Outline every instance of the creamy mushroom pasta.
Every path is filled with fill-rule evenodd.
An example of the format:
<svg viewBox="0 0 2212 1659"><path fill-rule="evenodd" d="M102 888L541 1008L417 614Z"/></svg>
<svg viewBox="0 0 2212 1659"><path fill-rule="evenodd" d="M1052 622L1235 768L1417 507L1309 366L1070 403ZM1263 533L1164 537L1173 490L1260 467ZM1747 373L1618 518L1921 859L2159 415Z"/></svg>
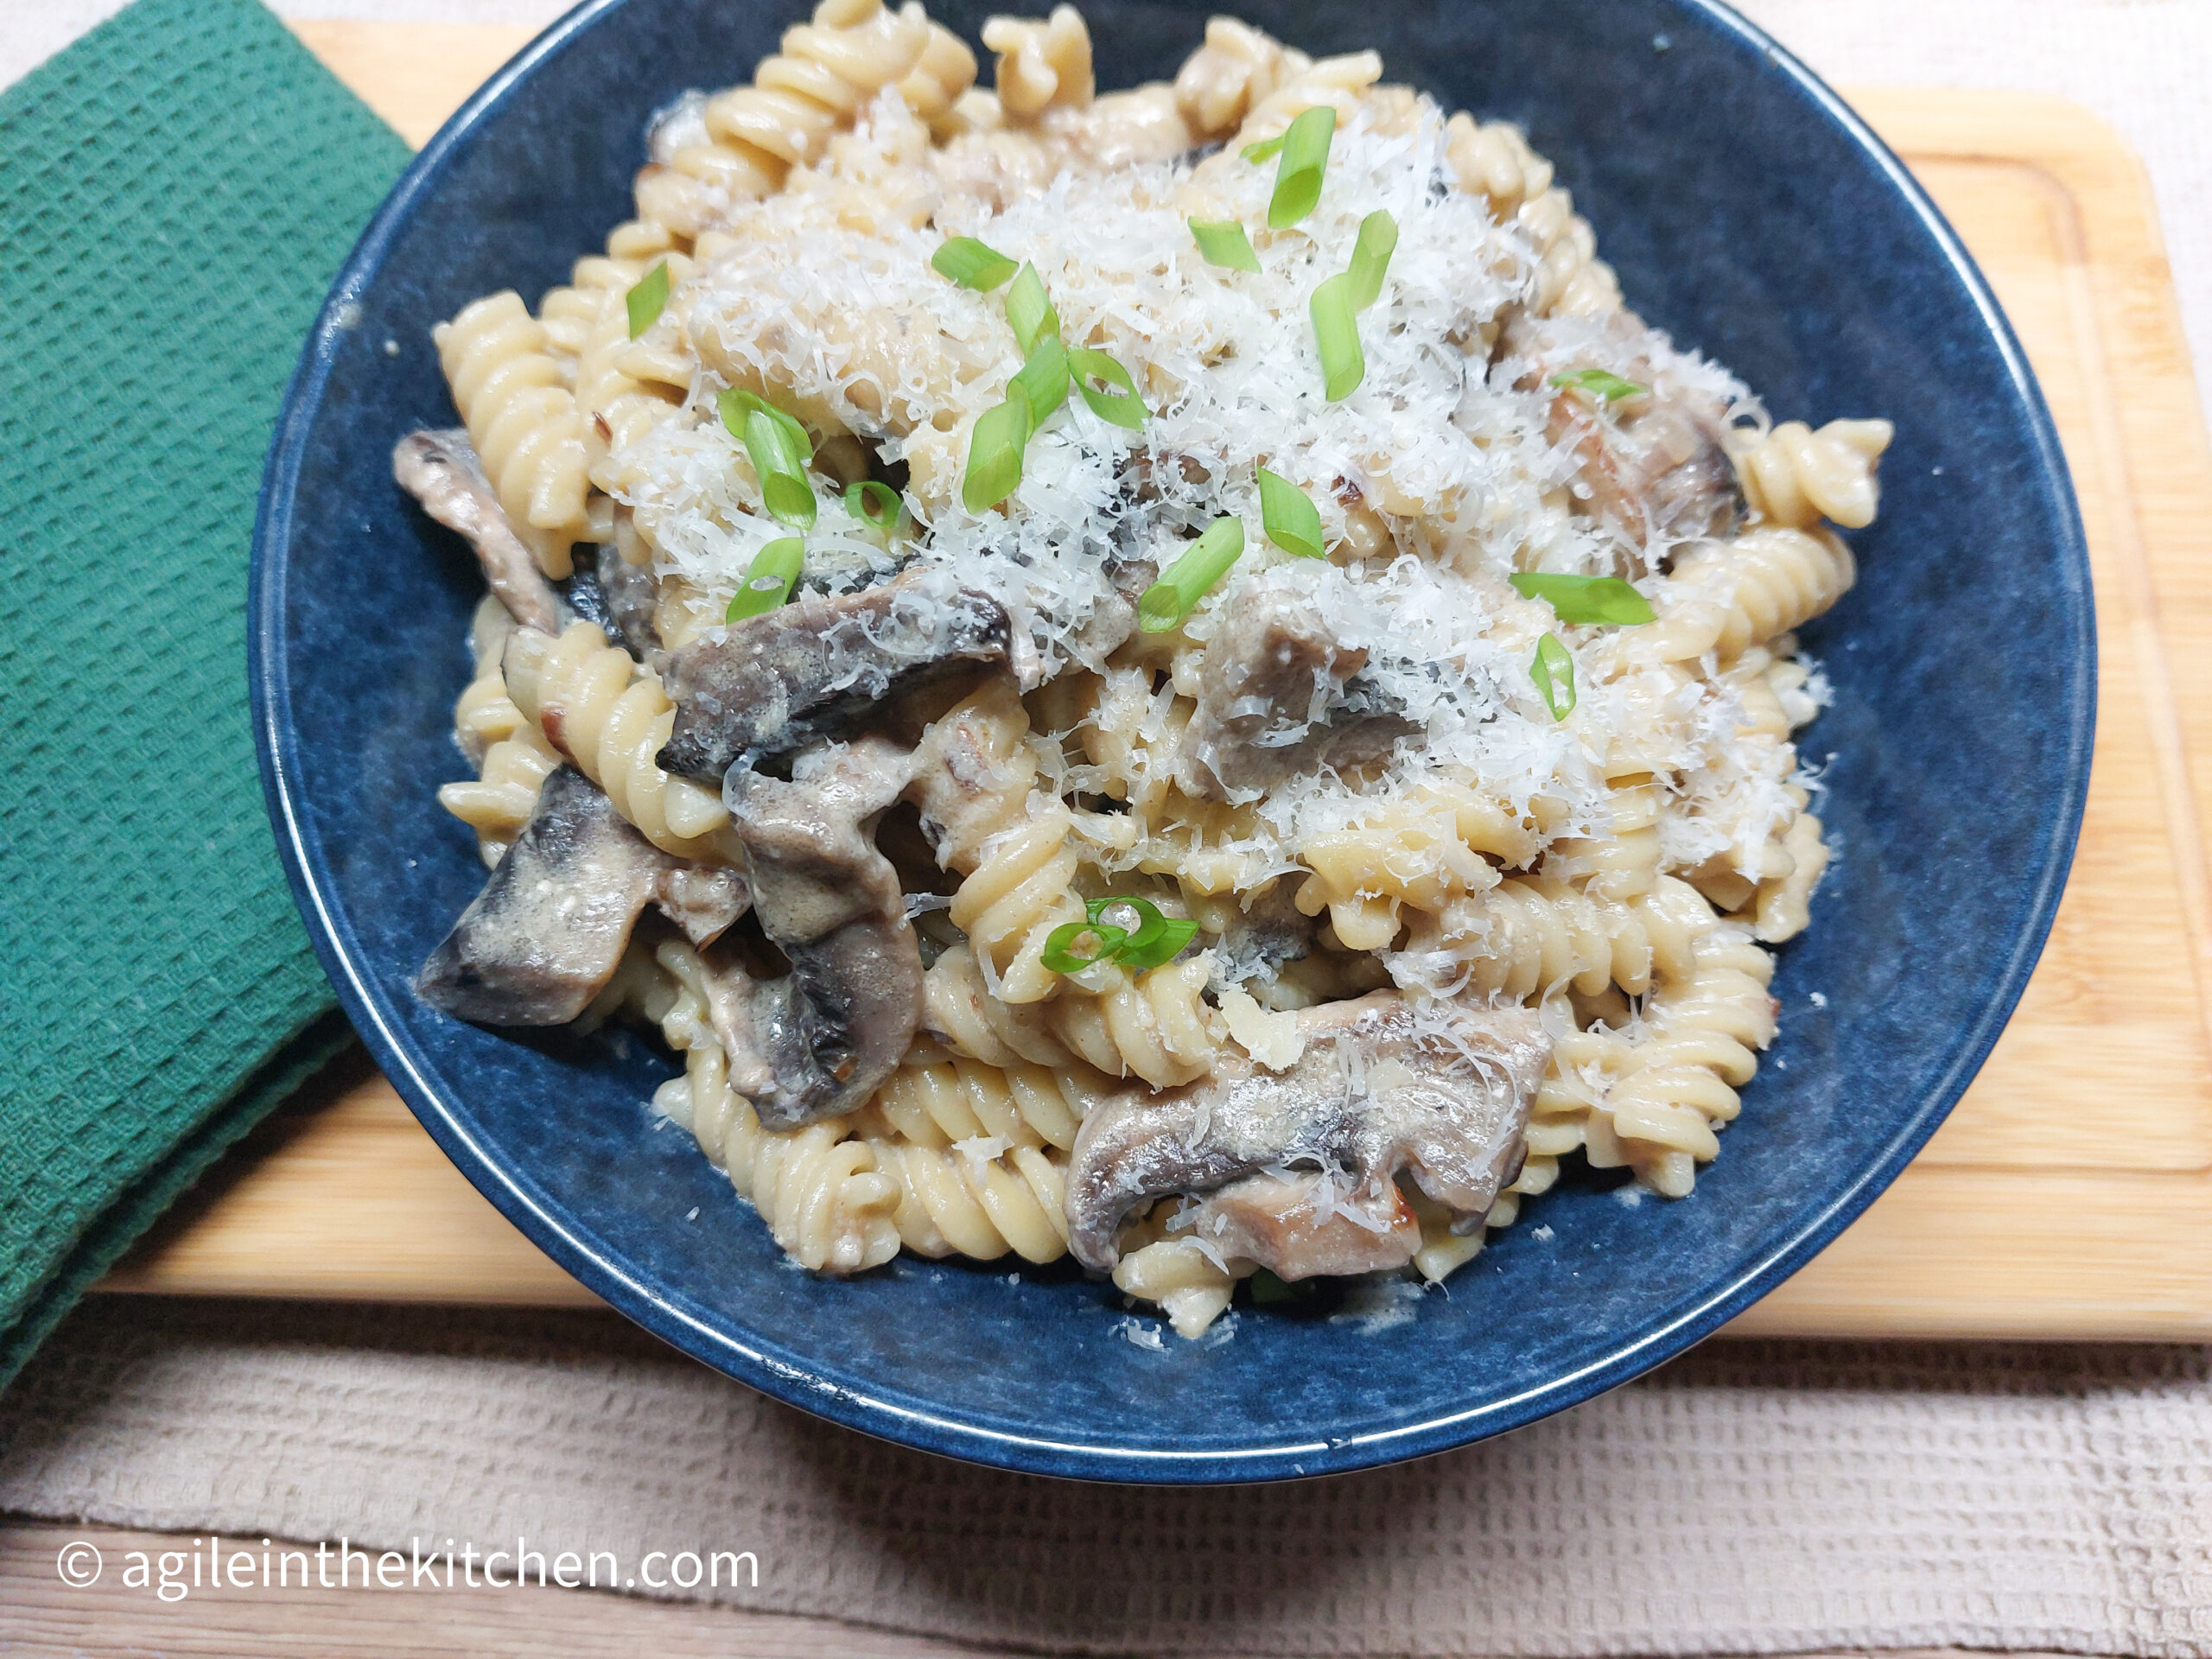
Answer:
<svg viewBox="0 0 2212 1659"><path fill-rule="evenodd" d="M1872 521L1885 422L1770 424L1745 385L1628 311L1586 223L1522 136L1385 83L1374 53L1317 60L1224 18L1173 82L1099 96L1077 13L989 23L996 91L977 90L970 50L913 5L827 0L746 87L686 97L654 116L633 218L531 313L512 291L474 302L436 333L463 429L410 434L394 454L399 480L475 549L489 582L457 728L479 776L441 793L477 834L491 878L420 975L422 994L459 1017L500 1026L645 1019L683 1061L658 1096L805 1267L849 1274L896 1254L1079 1261L1196 1335L1255 1274L1262 1301L1322 1275L1452 1272L1576 1157L1668 1197L1688 1192L1776 1030L1770 948L1802 930L1827 854L1790 737L1825 696L1791 632L1848 588L1853 560L1834 530Z"/></svg>

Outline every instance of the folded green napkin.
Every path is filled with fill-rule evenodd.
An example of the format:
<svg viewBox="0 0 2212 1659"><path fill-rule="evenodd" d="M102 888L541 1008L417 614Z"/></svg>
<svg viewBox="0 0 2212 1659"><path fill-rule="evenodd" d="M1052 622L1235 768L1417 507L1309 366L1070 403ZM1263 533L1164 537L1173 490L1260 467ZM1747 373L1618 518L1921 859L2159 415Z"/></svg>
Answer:
<svg viewBox="0 0 2212 1659"><path fill-rule="evenodd" d="M252 0L142 0L0 96L0 1385L62 1313L219 1152L325 1059L345 1034L290 901L264 814L250 727L245 661L247 555L259 476L281 394L326 285L408 154L400 141Z"/></svg>

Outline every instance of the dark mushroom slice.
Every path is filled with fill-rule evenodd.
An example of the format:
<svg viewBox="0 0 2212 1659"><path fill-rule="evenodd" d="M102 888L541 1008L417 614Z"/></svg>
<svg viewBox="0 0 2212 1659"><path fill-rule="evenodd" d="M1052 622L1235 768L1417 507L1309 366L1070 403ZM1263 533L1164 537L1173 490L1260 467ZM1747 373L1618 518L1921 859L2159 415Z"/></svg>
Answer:
<svg viewBox="0 0 2212 1659"><path fill-rule="evenodd" d="M615 971L639 914L671 861L617 814L607 796L575 768L563 766L546 778L530 821L416 979L423 998L460 1019L504 1026L556 1026L577 1017Z"/></svg>
<svg viewBox="0 0 2212 1659"><path fill-rule="evenodd" d="M1301 914L1295 904L1296 882L1279 878L1255 893L1223 906L1218 913L1224 925L1216 950L1217 984L1241 984L1253 979L1273 980L1286 963L1303 959L1313 952L1322 918Z"/></svg>
<svg viewBox="0 0 2212 1659"><path fill-rule="evenodd" d="M1305 599L1282 589L1262 588L1236 607L1207 646L1201 660L1198 705L1179 743L1176 780L1189 793L1215 801L1249 801L1288 776L1327 766L1347 769L1385 755L1398 739L1422 729L1361 672L1369 664L1366 650L1342 645Z"/></svg>
<svg viewBox="0 0 2212 1659"><path fill-rule="evenodd" d="M639 662L651 664L663 649L657 622L658 588L651 569L630 563L613 543L599 545L590 572L580 569L569 582L571 601L580 615L598 624L611 639L620 642ZM591 610L576 602L578 587L589 587Z"/></svg>
<svg viewBox="0 0 2212 1659"><path fill-rule="evenodd" d="M570 618L568 606L508 522L464 429L417 430L401 439L392 450L392 475L433 519L461 535L475 553L491 589L519 625L556 634Z"/></svg>
<svg viewBox="0 0 2212 1659"><path fill-rule="evenodd" d="M764 1127L788 1130L861 1105L900 1062L921 1020L924 968L896 869L874 844L872 823L899 798L912 772L911 756L884 739L865 739L848 747L820 750L799 762L789 782L741 770L724 787L734 828L746 852L754 912L768 939L791 963L787 976L737 986L715 1020L732 1059L733 1085L747 1096Z"/></svg>
<svg viewBox="0 0 2212 1659"><path fill-rule="evenodd" d="M1243 1062L1224 1062L1210 1077L1158 1094L1132 1088L1094 1108L1077 1136L1065 1200L1073 1255L1094 1269L1115 1265L1122 1223L1141 1204L1173 1194L1211 1194L1192 1221L1203 1243L1225 1244L1287 1279L1341 1270L1327 1263L1357 1258L1363 1271L1409 1261L1419 1231L1406 1228L1394 1181L1402 1172L1454 1216L1476 1225L1519 1171L1528 1113L1551 1046L1535 1013L1519 1007L1487 1009L1459 1001L1411 1001L1392 990L1298 1014L1306 1044L1300 1061L1280 1076ZM1388 1243L1350 1250L1340 1221L1388 1239Z"/></svg>
<svg viewBox="0 0 2212 1659"><path fill-rule="evenodd" d="M575 619L591 622L612 640L620 640L619 628L594 568L587 563L578 563L569 577L552 584Z"/></svg>
<svg viewBox="0 0 2212 1659"><path fill-rule="evenodd" d="M709 944L744 913L750 899L741 872L676 858L655 847L619 815L606 794L573 766L563 766L547 777L529 823L417 976L416 988L426 1000L461 1019L501 1026L556 1026L577 1017L613 975L643 907L655 903L698 945Z"/></svg>
<svg viewBox="0 0 2212 1659"><path fill-rule="evenodd" d="M1013 666L1017 651L1031 649L1026 635L1018 642L1006 609L985 594L950 586L939 572L910 572L880 586L836 597L813 594L666 653L662 683L677 708L671 736L657 760L669 772L717 785L741 756L772 759L880 722L882 704L967 684L990 665Z"/></svg>

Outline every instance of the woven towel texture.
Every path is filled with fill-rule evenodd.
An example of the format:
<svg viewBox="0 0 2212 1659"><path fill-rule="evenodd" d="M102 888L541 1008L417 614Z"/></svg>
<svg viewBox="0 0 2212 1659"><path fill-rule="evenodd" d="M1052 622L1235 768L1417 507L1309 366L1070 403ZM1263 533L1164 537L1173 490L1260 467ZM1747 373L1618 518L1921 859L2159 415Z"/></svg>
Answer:
<svg viewBox="0 0 2212 1659"><path fill-rule="evenodd" d="M143 0L0 97L0 613L7 616L9 693L0 713L0 931L10 943L0 979L9 1038L0 1047L0 1382L77 1295L213 1157L328 1052L342 1033L276 861L257 773L245 698L245 571L256 491L279 397L321 297L346 249L406 158L400 142L251 0Z"/></svg>
<svg viewBox="0 0 2212 1659"><path fill-rule="evenodd" d="M1091 1486L980 1471L830 1427L709 1374L608 1315L201 1304L100 1297L79 1310L0 1404L0 1508L47 1518L407 1548L413 1538L544 1551L754 1550L761 1583L722 1599L747 1606L1052 1651L1244 1654L1702 1654L1948 1646L2192 1657L2212 1651L2212 1362L2201 1350L1712 1344L1650 1378L1500 1440L1385 1471L1286 1485L1195 1491Z"/></svg>

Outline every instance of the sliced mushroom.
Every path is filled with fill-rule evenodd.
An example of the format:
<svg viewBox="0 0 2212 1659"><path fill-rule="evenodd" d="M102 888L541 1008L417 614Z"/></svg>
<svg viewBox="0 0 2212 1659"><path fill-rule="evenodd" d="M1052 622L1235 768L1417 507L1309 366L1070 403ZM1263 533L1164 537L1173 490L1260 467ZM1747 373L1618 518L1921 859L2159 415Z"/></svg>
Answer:
<svg viewBox="0 0 2212 1659"><path fill-rule="evenodd" d="M464 429L416 430L400 440L392 452L394 480L419 502L430 518L461 534L473 548L492 591L520 625L556 634L569 619L569 608L508 522Z"/></svg>
<svg viewBox="0 0 2212 1659"><path fill-rule="evenodd" d="M572 766L563 766L546 778L530 821L416 977L417 989L426 1000L461 1019L502 1026L557 1026L578 1016L614 973L642 909L655 902L698 944L709 944L745 912L747 887L739 872L678 860L658 849L620 817L604 792Z"/></svg>
<svg viewBox="0 0 2212 1659"><path fill-rule="evenodd" d="M1352 1187L1335 1172L1281 1170L1254 1175L1226 1185L1176 1218L1171 1237L1185 1231L1225 1260L1240 1258L1261 1263L1286 1281L1394 1270L1412 1261L1421 1244L1420 1226L1409 1204L1394 1180L1363 1182Z"/></svg>
<svg viewBox="0 0 2212 1659"><path fill-rule="evenodd" d="M912 772L911 756L884 739L866 739L851 746L818 750L801 760L789 782L741 770L732 773L724 790L734 826L747 854L754 910L765 933L790 962L791 973L777 980L731 979L715 1020L731 1058L732 1084L748 1097L765 1127L788 1129L857 1108L896 1067L919 1023L923 1007L923 968L896 870L873 843L872 821L896 800Z"/></svg>
<svg viewBox="0 0 2212 1659"><path fill-rule="evenodd" d="M1015 665L1017 652L1034 652L1025 633L1018 639L1005 608L983 594L950 585L941 570L910 573L875 588L835 597L813 594L668 653L662 680L677 710L671 739L657 759L671 772L718 784L740 756L775 757L880 722L883 703L969 683L988 664Z"/></svg>
<svg viewBox="0 0 2212 1659"><path fill-rule="evenodd" d="M598 625L610 639L619 642L640 663L650 663L662 649L657 622L658 588L651 569L629 563L613 543L601 543L589 570L579 568L562 587L570 606L578 616Z"/></svg>
<svg viewBox="0 0 2212 1659"><path fill-rule="evenodd" d="M653 886L654 904L696 945L703 948L714 942L746 913L751 903L748 886L742 874L728 867L670 858Z"/></svg>
<svg viewBox="0 0 2212 1659"><path fill-rule="evenodd" d="M1536 1014L1523 1008L1486 1009L1458 1001L1413 1002L1394 991L1300 1012L1305 1055L1281 1077L1231 1059L1197 1083L1155 1094L1133 1088L1094 1108L1077 1135L1065 1189L1071 1252L1090 1268L1109 1269L1118 1258L1118 1230L1136 1206L1170 1194L1211 1194L1194 1221L1201 1243L1221 1243L1288 1278L1342 1270L1325 1264L1354 1257L1374 1266L1409 1261L1418 1231L1405 1227L1394 1181L1404 1171L1426 1194L1472 1225L1518 1172L1528 1112L1551 1048ZM1348 1251L1347 1224L1389 1242ZM1301 1188L1287 1194L1251 1184L1255 1176Z"/></svg>
<svg viewBox="0 0 2212 1659"><path fill-rule="evenodd" d="M1729 408L1719 395L1667 372L1662 360L1666 340L1631 312L1623 310L1594 328L1586 321L1516 317L1499 334L1496 358L1516 390L1552 387L1555 375L1600 366L1646 390L1617 403L1597 401L1560 388L1547 406L1547 436L1574 460L1574 512L1609 527L1637 562L1628 574L1641 575L1662 567L1669 549L1680 543L1731 533L1741 505L1735 474L1722 446Z"/></svg>
<svg viewBox="0 0 2212 1659"><path fill-rule="evenodd" d="M1143 593L1158 581L1158 565L1153 559L1110 554L1103 567L1109 588L1069 642L1069 653L1082 662L1100 663L1127 641L1138 627L1138 605Z"/></svg>
<svg viewBox="0 0 2212 1659"><path fill-rule="evenodd" d="M1655 398L1642 400L1647 406L1609 423L1580 399L1561 392L1551 403L1547 434L1555 444L1571 447L1578 462L1576 511L1610 524L1624 541L1655 559L1676 543L1726 534L1738 515L1738 499L1734 472L1719 442L1719 427L1700 420L1681 405Z"/></svg>
<svg viewBox="0 0 2212 1659"><path fill-rule="evenodd" d="M1295 906L1296 881L1277 879L1258 892L1236 899L1217 902L1216 912L1222 925L1219 941L1215 949L1217 984L1242 984L1253 979L1273 981L1285 963L1305 958L1312 952L1322 918L1303 915Z"/></svg>
<svg viewBox="0 0 2212 1659"><path fill-rule="evenodd" d="M425 999L460 1018L494 1025L535 1026L561 1024L577 1016L613 974L636 922L670 860L617 815L605 794L572 767L562 766L547 777L527 825L416 977L417 988Z"/></svg>
<svg viewBox="0 0 2212 1659"><path fill-rule="evenodd" d="M1325 766L1351 767L1384 755L1397 740L1421 728L1360 674L1369 662L1366 650L1341 645L1305 599L1279 588L1263 588L1234 610L1207 646L1201 662L1198 705L1178 749L1177 781L1188 792L1211 800L1248 801L1286 777Z"/></svg>

